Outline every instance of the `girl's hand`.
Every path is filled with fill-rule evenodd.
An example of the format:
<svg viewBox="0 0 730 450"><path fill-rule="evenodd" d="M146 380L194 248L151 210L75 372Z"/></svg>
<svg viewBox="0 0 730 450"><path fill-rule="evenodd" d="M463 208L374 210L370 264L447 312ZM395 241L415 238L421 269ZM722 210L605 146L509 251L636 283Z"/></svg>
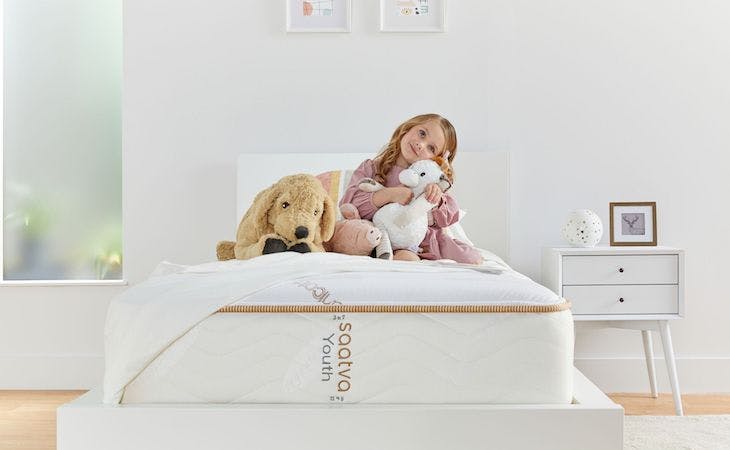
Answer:
<svg viewBox="0 0 730 450"><path fill-rule="evenodd" d="M427 201L430 203L438 205L440 202L444 194L440 186L435 183L427 185L424 191L425 196Z"/></svg>
<svg viewBox="0 0 730 450"><path fill-rule="evenodd" d="M411 188L403 186L390 188L390 197L391 203L398 203L402 205L407 205L411 201L413 194Z"/></svg>

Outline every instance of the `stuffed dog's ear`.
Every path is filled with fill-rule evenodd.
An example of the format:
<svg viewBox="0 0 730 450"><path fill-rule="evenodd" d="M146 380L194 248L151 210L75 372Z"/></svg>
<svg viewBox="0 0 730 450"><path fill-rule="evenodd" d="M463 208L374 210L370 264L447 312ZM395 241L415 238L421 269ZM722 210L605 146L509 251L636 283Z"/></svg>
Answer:
<svg viewBox="0 0 730 450"><path fill-rule="evenodd" d="M259 193L254 200L253 205L253 225L256 235L260 236L268 233L269 221L269 214L279 194L279 188L277 184L274 185Z"/></svg>
<svg viewBox="0 0 730 450"><path fill-rule="evenodd" d="M329 195L325 195L320 225L320 235L322 242L329 241L333 236L335 227L336 215L334 204Z"/></svg>

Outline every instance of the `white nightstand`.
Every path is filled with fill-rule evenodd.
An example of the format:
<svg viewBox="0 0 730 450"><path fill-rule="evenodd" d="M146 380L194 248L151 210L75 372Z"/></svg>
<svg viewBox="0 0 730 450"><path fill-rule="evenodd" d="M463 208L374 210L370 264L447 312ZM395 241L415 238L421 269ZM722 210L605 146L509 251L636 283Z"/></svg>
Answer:
<svg viewBox="0 0 730 450"><path fill-rule="evenodd" d="M542 280L543 284L571 302L576 327L610 327L641 330L652 396L657 397L656 380L653 357L651 330L660 332L677 415L683 414L674 354L668 320L680 319L684 314L684 252L678 249L663 247L595 247L591 248L544 248L542 258Z"/></svg>

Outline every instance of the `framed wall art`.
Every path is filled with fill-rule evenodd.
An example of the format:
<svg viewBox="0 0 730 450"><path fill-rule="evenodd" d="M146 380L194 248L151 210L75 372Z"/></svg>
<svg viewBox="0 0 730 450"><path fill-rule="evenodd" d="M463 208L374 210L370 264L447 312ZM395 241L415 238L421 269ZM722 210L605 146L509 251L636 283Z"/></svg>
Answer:
<svg viewBox="0 0 730 450"><path fill-rule="evenodd" d="M610 212L610 246L657 246L657 235L656 202L613 202L609 204Z"/></svg>
<svg viewBox="0 0 730 450"><path fill-rule="evenodd" d="M350 32L351 24L351 0L286 0L286 32Z"/></svg>
<svg viewBox="0 0 730 450"><path fill-rule="evenodd" d="M380 0L380 32L444 32L446 20L446 0Z"/></svg>

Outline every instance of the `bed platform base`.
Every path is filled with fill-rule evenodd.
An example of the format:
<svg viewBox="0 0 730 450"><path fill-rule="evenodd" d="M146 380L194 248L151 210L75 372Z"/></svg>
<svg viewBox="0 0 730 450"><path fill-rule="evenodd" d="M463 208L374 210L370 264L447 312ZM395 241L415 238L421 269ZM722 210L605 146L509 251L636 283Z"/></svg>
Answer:
<svg viewBox="0 0 730 450"><path fill-rule="evenodd" d="M57 410L57 445L59 450L175 449L182 450L206 448L267 450L340 448L349 450L372 449L426 450L463 449L621 449L623 436L623 409L615 404L575 368L574 401L571 405L379 405L365 404L319 405L249 404L223 405L163 404L110 406L102 404L100 388L93 390Z"/></svg>

